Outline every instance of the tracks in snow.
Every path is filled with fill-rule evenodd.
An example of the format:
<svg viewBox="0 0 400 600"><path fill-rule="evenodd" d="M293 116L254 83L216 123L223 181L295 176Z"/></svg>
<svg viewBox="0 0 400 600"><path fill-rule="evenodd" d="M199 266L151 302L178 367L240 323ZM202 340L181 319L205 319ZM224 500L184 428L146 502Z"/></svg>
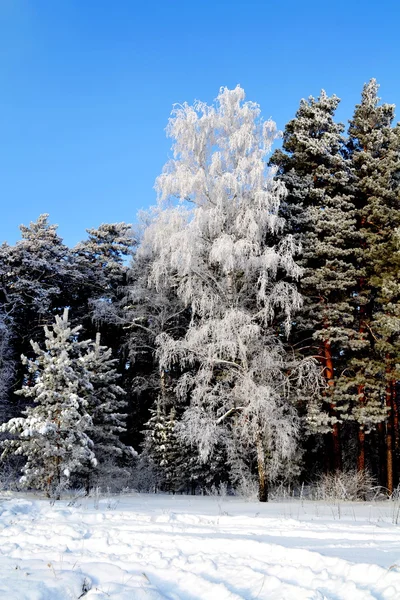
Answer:
<svg viewBox="0 0 400 600"><path fill-rule="evenodd" d="M78 598L84 588L83 581L91 581L91 589L83 595L83 599L142 600L222 600L255 599L264 600L395 600L400 598L400 565L387 568L363 561L388 547L400 549L398 531L391 527L377 527L367 524L350 526L340 522L328 524L271 518L197 515L181 512L135 511L135 507L111 511L87 508L50 507L46 502L31 502L24 505L24 510L18 510L18 501L14 501L14 510L6 510L0 518L0 596L11 589L13 600L66 600ZM342 558L343 548L352 553L351 560Z"/></svg>

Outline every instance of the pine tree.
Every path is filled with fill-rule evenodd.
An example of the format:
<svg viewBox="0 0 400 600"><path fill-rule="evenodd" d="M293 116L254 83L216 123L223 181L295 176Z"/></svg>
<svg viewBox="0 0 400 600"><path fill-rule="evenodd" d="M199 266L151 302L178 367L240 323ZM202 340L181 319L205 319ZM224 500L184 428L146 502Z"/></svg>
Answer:
<svg viewBox="0 0 400 600"><path fill-rule="evenodd" d="M358 242L350 163L344 156L343 124L334 123L334 115L340 99L335 96L329 97L323 90L318 99L311 97L301 102L295 118L286 125L283 138L283 150L276 150L269 163L278 166L277 177L287 186L288 194L280 212L287 218L286 229L298 238L302 246L302 255L299 262L304 269L299 288L305 300L302 312L296 319L296 325L292 333L292 339L301 353L318 355L323 366L327 389L325 399L329 404L329 415L312 415L317 431L326 431L327 422L331 421L333 434L333 468L340 469L342 464L339 428L345 406L337 380L343 366L344 357L351 353L354 343L354 312L353 293L357 275L355 251ZM308 409L315 413L314 402Z"/></svg>
<svg viewBox="0 0 400 600"><path fill-rule="evenodd" d="M130 336L126 315L123 309L123 300L126 295L129 273L128 261L131 257L136 244L135 236L130 224L122 223L101 224L98 228L87 229L88 238L75 246L71 251L75 267L79 275L71 289L71 299L69 305L72 311L74 322L82 325L85 337L93 339L100 331L102 343L112 349L113 356L117 361L114 366L120 375L119 386L124 389L128 412L132 412L136 402L132 363L128 348ZM132 438L131 427L137 427L136 415L129 419L129 432L124 436L129 445L138 441Z"/></svg>
<svg viewBox="0 0 400 600"><path fill-rule="evenodd" d="M28 227L21 225L20 229L22 237L13 247L5 243L0 246L0 302L6 315L12 338L14 356L18 357L23 354L32 359L33 355L30 340L43 343L43 326L52 324L54 314L70 304L69 291L73 286L77 273L72 263L70 252L57 233L57 226L49 224L47 214L43 214ZM24 376L23 365L19 363L14 366L13 389L18 389L22 384ZM18 406L14 406L14 415L20 412Z"/></svg>
<svg viewBox="0 0 400 600"><path fill-rule="evenodd" d="M75 263L79 269L80 279L74 292L75 296L74 303L77 309L76 319L80 321L89 317L94 317L97 322L115 325L115 306L120 297L120 291L127 283L128 266L126 262L132 255L136 242L133 234L131 224L122 223L102 224L97 229L88 229L89 238L76 245L72 252ZM90 321L84 325L90 332ZM115 335L115 328L111 337Z"/></svg>
<svg viewBox="0 0 400 600"><path fill-rule="evenodd" d="M45 349L41 349L38 343L32 342L35 359L22 358L24 365L28 367L29 376L19 393L34 403L24 410L25 416L14 418L1 426L0 431L12 434L13 437L2 442L4 448L3 457L9 452L26 457L21 483L25 486L43 490L49 495L59 497L61 489L69 484L71 476L97 464L93 449L93 444L87 433L92 423L88 410L88 398L93 389L89 374L82 366L82 354L87 351L88 342L79 342L77 338L80 328L71 328L68 319L68 311L65 310L62 318L57 316L52 329L45 327Z"/></svg>
<svg viewBox="0 0 400 600"><path fill-rule="evenodd" d="M10 246L5 243L0 247L0 269L2 301L5 311L13 317L17 334L21 335L20 328L25 336L48 323L49 314L57 308L62 307L62 296L65 282L70 280L73 271L69 257L69 251L57 233L57 225L51 225L48 221L48 214L42 214L36 222L31 222L29 227L22 225L20 227L22 238L14 246Z"/></svg>
<svg viewBox="0 0 400 600"><path fill-rule="evenodd" d="M268 483L276 474L281 458L294 452L297 427L296 415L284 392L288 386L287 373L300 368L297 363L290 365L284 347L271 322L281 318L282 328L289 331L293 310L300 306L300 298L292 281L300 272L293 258L295 246L291 237L280 235L283 224L278 215L279 205L285 193L284 187L266 173L265 157L275 136L275 124L261 122L259 108L256 104L244 101L244 91L238 86L235 90L221 89L214 107L198 102L193 106L184 104L174 110L168 126L168 133L174 140L173 157L157 181L160 203L158 215L146 230L143 245L153 250L152 280L158 288L172 289L191 311L192 317L186 336L177 340L163 333L158 338L160 367L167 370L177 364L184 371L177 385L177 392L183 401L190 400L181 422L182 433L190 443L197 442L204 461L219 444L249 447L257 461L261 502L268 499ZM178 198L179 205L164 209L163 200Z"/></svg>
<svg viewBox="0 0 400 600"><path fill-rule="evenodd" d="M399 351L400 313L399 256L397 250L396 231L400 224L400 126L392 127L395 106L386 104L379 105L377 82L373 79L363 87L361 103L357 105L349 129L348 151L353 165L359 226L361 238L361 251L358 261L359 274L356 291L358 310L357 328L361 342L357 353L351 361L352 368L347 378L348 394L352 402L352 415L359 425L359 441L358 470L365 470L365 435L372 427L386 419L387 435L387 488L393 490L392 424L396 381L399 377L398 364Z"/></svg>

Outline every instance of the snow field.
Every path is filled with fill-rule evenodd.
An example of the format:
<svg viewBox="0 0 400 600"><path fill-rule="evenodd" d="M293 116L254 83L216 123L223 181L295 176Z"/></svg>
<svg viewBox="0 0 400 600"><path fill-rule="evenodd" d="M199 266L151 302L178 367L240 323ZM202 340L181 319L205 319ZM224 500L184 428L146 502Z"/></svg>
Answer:
<svg viewBox="0 0 400 600"><path fill-rule="evenodd" d="M31 496L14 494L0 499L0 597L9 600L67 600L71 599L154 600L236 600L240 599L281 600L395 600L400 598L400 527L394 524L397 506L393 503L354 503L332 504L298 501L263 504L242 501L236 498L216 498L137 494L101 499L81 499L71 507L66 500L50 505L48 501Z"/></svg>

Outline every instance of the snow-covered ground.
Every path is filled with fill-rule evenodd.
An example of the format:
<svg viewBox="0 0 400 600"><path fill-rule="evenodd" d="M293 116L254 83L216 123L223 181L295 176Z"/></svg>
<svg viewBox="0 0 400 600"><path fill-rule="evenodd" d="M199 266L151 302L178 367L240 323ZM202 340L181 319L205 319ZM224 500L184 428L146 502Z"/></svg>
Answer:
<svg viewBox="0 0 400 600"><path fill-rule="evenodd" d="M64 600L71 599L154 600L158 599L211 600L259 599L278 600L326 599L333 600L400 599L400 525L399 505L393 502L379 503L359 503L273 502L263 505L238 499L157 495L129 495L99 499L82 499L70 507L67 500L50 505L48 501L31 496L14 494L0 497L0 598L10 600Z"/></svg>

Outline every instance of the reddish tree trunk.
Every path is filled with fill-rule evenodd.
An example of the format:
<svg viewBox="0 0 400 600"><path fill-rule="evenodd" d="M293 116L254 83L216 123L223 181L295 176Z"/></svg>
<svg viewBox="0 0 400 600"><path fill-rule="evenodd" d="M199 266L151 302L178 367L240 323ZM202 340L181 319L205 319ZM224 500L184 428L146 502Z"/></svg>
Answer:
<svg viewBox="0 0 400 600"><path fill-rule="evenodd" d="M394 448L394 463L393 467L394 471L394 475L396 480L395 485L397 485L399 481L399 464L400 442L399 419L399 413L396 395L396 382L395 379L392 383L392 392L393 426Z"/></svg>
<svg viewBox="0 0 400 600"><path fill-rule="evenodd" d="M334 470L342 470L342 454L340 436L340 428L339 423L334 423L332 430L333 460ZM331 347L329 341L324 341L325 373L325 377L331 394L333 392L334 384L334 373ZM336 411L336 407L334 403L330 403L330 408L331 416L335 416Z"/></svg>
<svg viewBox="0 0 400 600"><path fill-rule="evenodd" d="M358 446L357 467L357 471L361 473L365 472L365 433L364 426L360 424L358 432Z"/></svg>
<svg viewBox="0 0 400 600"><path fill-rule="evenodd" d="M365 428L364 424L360 423L358 425L358 445L357 468L358 473L365 473ZM360 338L363 339L366 330L365 317L366 310L365 306L362 302L359 307L359 313L360 317L359 326L359 330ZM357 390L358 402L361 404L365 404L365 384L359 384ZM358 282L359 292L361 293L365 285L365 278L361 277ZM361 225L362 227L365 223L365 218L362 216Z"/></svg>
<svg viewBox="0 0 400 600"><path fill-rule="evenodd" d="M400 449L400 442L399 419L399 412L397 403L396 398L396 381L392 381L392 398L393 418L394 438L394 442L396 453L398 453Z"/></svg>
<svg viewBox="0 0 400 600"><path fill-rule="evenodd" d="M359 423L358 436L358 448L357 467L357 471L364 473L365 471L365 429L364 424ZM358 385L358 398L360 403L363 404L365 403L364 389L364 385Z"/></svg>
<svg viewBox="0 0 400 600"><path fill-rule="evenodd" d="M379 482L381 486L385 486L386 482L386 462L385 458L386 452L386 437L384 423L380 422L377 426L378 444L379 451L378 455L379 467Z"/></svg>
<svg viewBox="0 0 400 600"><path fill-rule="evenodd" d="M392 403L392 399L393 399L391 382L388 382L386 386L386 391L385 395L386 407L388 412L386 424L386 459L387 481L386 486L390 495L393 493L393 435L392 420L393 416Z"/></svg>

